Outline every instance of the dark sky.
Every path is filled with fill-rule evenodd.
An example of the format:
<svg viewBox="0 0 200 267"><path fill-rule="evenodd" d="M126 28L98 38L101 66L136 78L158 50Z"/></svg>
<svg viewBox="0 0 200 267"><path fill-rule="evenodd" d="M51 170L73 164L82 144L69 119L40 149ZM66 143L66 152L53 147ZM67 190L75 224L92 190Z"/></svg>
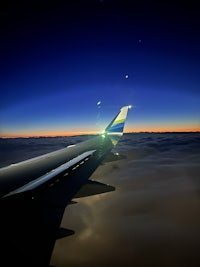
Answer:
<svg viewBox="0 0 200 267"><path fill-rule="evenodd" d="M200 22L197 2L193 1L186 2L168 1L114 1L110 0L98 1L78 1L61 1L13 3L7 3L1 6L0 13L1 29L0 56L0 132L0 136L17 136L69 134L74 132L101 131L123 105L133 105L134 109L130 114L126 129L138 131L145 130L200 130L200 49ZM97 105L100 100L101 104Z"/></svg>

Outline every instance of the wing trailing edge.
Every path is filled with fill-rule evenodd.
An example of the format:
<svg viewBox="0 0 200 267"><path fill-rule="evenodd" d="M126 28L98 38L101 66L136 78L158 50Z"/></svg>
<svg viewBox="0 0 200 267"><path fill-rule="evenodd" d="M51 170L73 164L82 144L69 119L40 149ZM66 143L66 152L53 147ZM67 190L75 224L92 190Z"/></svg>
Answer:
<svg viewBox="0 0 200 267"><path fill-rule="evenodd" d="M71 168L75 169L78 168L80 162L84 164L84 160L88 159L88 157L92 155L96 150L92 150L90 151L85 152L62 165L48 173L28 183L23 186L16 189L17 190L12 191L4 196L5 197L7 197L15 195L21 193L32 191L44 185L45 184L52 182L56 177L60 175L67 176L67 170L69 170Z"/></svg>

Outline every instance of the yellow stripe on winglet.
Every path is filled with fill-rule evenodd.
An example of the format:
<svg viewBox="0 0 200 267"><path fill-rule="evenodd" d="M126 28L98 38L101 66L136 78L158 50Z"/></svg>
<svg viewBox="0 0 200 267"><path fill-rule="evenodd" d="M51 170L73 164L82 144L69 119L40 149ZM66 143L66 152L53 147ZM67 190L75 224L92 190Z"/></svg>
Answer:
<svg viewBox="0 0 200 267"><path fill-rule="evenodd" d="M121 119L121 120L114 121L113 125L117 124L122 123L126 120L125 119Z"/></svg>

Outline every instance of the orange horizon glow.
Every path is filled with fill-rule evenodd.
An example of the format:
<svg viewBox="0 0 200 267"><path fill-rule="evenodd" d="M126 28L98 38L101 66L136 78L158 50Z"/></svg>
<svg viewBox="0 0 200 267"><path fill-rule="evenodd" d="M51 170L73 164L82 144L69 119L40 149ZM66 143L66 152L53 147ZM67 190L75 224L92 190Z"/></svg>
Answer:
<svg viewBox="0 0 200 267"><path fill-rule="evenodd" d="M94 135L102 133L98 131L75 131L71 132L61 131L56 132L54 131L45 131L43 132L37 132L17 133L0 133L0 138L28 138L35 137L33 138L46 137L56 137L60 136L61 137L79 135ZM175 132L200 132L200 127L176 127L178 128L172 127L135 127L133 128L129 128L125 129L124 133L132 133L149 132L156 133Z"/></svg>
<svg viewBox="0 0 200 267"><path fill-rule="evenodd" d="M32 132L31 133L29 132L20 134L18 133L9 133L1 134L0 132L0 138L23 138L40 137L56 137L60 136L62 137L67 136L82 135L86 135L91 134L91 135L95 134L99 134L99 132L97 131L81 131L67 132L65 131L61 132L57 132L51 131L53 132L48 131L46 132L39 132L41 133L35 132L36 133Z"/></svg>
<svg viewBox="0 0 200 267"><path fill-rule="evenodd" d="M171 126L167 127L168 126L164 126L162 127L141 127L127 128L125 132L162 132L160 133L169 132L200 132L200 127L196 127L192 126L190 127L183 126L175 127Z"/></svg>

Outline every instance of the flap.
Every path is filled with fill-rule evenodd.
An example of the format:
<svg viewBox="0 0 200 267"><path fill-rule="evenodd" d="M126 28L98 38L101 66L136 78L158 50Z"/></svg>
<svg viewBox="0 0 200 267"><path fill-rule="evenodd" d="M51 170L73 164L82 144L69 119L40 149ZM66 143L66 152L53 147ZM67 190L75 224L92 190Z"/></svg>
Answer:
<svg viewBox="0 0 200 267"><path fill-rule="evenodd" d="M111 186L107 184L106 184L91 180L88 180L87 184L84 185L75 196L74 198L78 198L85 197L93 195L95 195L112 191L116 190L115 189L115 187Z"/></svg>

